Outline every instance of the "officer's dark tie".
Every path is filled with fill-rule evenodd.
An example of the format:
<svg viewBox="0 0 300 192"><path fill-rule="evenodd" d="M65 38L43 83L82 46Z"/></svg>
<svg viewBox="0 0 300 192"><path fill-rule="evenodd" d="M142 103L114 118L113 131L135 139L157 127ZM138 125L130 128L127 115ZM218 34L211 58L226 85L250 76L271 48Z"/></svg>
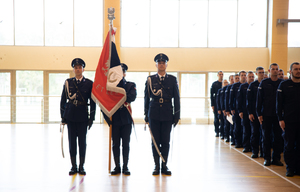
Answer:
<svg viewBox="0 0 300 192"><path fill-rule="evenodd" d="M80 82L80 80L77 80L77 84L81 83Z"/></svg>
<svg viewBox="0 0 300 192"><path fill-rule="evenodd" d="M161 78L161 83L163 83L164 79L163 75Z"/></svg>

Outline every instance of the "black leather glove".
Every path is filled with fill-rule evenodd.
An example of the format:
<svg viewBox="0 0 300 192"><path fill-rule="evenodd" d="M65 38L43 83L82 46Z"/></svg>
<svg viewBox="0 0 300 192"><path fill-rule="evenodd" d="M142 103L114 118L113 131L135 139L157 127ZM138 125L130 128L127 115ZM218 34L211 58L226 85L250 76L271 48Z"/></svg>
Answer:
<svg viewBox="0 0 300 192"><path fill-rule="evenodd" d="M173 121L174 129L175 127L178 123L179 119L174 119Z"/></svg>
<svg viewBox="0 0 300 192"><path fill-rule="evenodd" d="M93 124L93 120L91 119L89 119L88 122L88 127L89 131L90 129Z"/></svg>
<svg viewBox="0 0 300 192"><path fill-rule="evenodd" d="M148 120L148 116L146 114L144 119L146 123L150 122Z"/></svg>
<svg viewBox="0 0 300 192"><path fill-rule="evenodd" d="M61 123L63 124L67 124L67 122L65 118L62 118Z"/></svg>

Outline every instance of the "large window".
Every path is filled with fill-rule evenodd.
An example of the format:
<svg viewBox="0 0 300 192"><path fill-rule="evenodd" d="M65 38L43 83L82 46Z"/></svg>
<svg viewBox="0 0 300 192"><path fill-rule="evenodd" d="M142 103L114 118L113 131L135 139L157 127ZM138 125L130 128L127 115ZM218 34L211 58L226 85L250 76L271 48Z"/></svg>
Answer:
<svg viewBox="0 0 300 192"><path fill-rule="evenodd" d="M127 72L125 77L127 81L130 81L135 83L136 84L137 96L136 100L131 104L132 108L132 112L133 118L144 118L144 95L145 83L149 74L149 72Z"/></svg>
<svg viewBox="0 0 300 192"><path fill-rule="evenodd" d="M121 3L121 13L122 17L121 22L122 27L121 42L121 47L266 47L267 7L267 0L123 0Z"/></svg>
<svg viewBox="0 0 300 192"><path fill-rule="evenodd" d="M102 46L103 32L103 0L66 0L62 1L58 0L0 0L0 45L17 45L40 46Z"/></svg>
<svg viewBox="0 0 300 192"><path fill-rule="evenodd" d="M182 74L181 75L181 118L186 118L191 119L193 123L197 118L204 118L208 116L207 109L207 104L208 106L207 100L205 97L205 90L206 74L188 73L184 73Z"/></svg>
<svg viewBox="0 0 300 192"><path fill-rule="evenodd" d="M61 118L60 113L60 103L62 91L65 80L69 78L70 74L68 73L50 73L49 76L49 121L52 122L60 122Z"/></svg>
<svg viewBox="0 0 300 192"><path fill-rule="evenodd" d="M1 0L0 1L0 45L13 45L14 43L14 28L13 21L14 23L13 12L13 1Z"/></svg>
<svg viewBox="0 0 300 192"><path fill-rule="evenodd" d="M0 72L0 83L1 81L0 88L0 122L10 122L11 120L11 96L10 98L11 90L11 85L10 87L11 78L10 73L6 72Z"/></svg>
<svg viewBox="0 0 300 192"><path fill-rule="evenodd" d="M16 71L16 122L36 122L38 123L43 122L43 71Z"/></svg>
<svg viewBox="0 0 300 192"><path fill-rule="evenodd" d="M299 34L300 28L300 23L288 23L288 47L300 47L300 38ZM289 19L300 19L300 11L299 13L300 1L298 0L289 0Z"/></svg>
<svg viewBox="0 0 300 192"><path fill-rule="evenodd" d="M43 45L43 1L39 0L14 0L15 6L15 44L18 45L29 45L38 46Z"/></svg>

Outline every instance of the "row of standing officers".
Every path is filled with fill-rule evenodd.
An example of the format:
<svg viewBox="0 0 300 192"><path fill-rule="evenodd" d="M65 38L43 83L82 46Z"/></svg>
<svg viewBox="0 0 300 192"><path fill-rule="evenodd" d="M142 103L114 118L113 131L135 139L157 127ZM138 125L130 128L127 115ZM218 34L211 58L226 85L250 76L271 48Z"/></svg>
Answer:
<svg viewBox="0 0 300 192"><path fill-rule="evenodd" d="M223 79L223 71L218 72L218 80L213 83L211 87L211 104L215 118L214 122L216 135L218 138L221 133L221 138L228 142L231 140L231 145L235 145L236 148L244 148L243 152L252 152L252 158L257 158L260 152L260 157L264 157L264 165L269 166L272 164L282 166L281 157L281 153L284 152L284 158L287 170L286 176L300 175L300 128L299 124L300 118L300 107L297 99L300 92L300 67L299 63L295 62L290 65L290 79L283 80L283 76L278 75L283 72L276 63L272 63L268 69L270 76L265 79L265 72L263 67L256 67L257 80L254 81L254 72L250 71L249 72L241 71L237 74L229 77L229 83Z"/></svg>

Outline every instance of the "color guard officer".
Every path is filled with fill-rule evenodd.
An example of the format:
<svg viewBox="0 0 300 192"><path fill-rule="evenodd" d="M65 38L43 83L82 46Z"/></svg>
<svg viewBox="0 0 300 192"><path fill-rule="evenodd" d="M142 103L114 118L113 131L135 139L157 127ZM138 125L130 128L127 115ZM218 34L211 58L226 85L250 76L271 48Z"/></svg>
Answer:
<svg viewBox="0 0 300 192"><path fill-rule="evenodd" d="M112 172L111 170L111 175L115 175L121 173L120 160L120 143L122 138L122 147L123 165L122 172L126 175L130 175L130 172L128 168L129 153L130 145L129 147L130 142L130 138L132 127L133 122L131 114L131 110L130 103L135 101L137 93L136 90L136 85L134 82L130 82L125 80L126 74L128 67L126 64L122 63L121 64L123 72L123 80L124 86L126 93L127 98L125 103L116 111L112 117L112 123L110 120L103 112L103 114L106 121L109 125L112 124L112 139L113 143L112 147L114 158L115 164L116 166Z"/></svg>
<svg viewBox="0 0 300 192"><path fill-rule="evenodd" d="M85 66L85 62L80 58L76 58L72 61L71 65L75 74L75 77L67 79L64 85L61 97L60 108L61 116L62 120L62 124L67 124L68 129L69 149L72 167L69 173L71 175L78 173L84 175L86 174L84 168L85 157L86 151L86 140L87 128L90 129L93 123L95 116L95 110L96 106L95 102L91 98L91 94L93 82L82 75L84 71ZM79 149L80 163L78 172L76 160L77 150L77 136L78 138Z"/></svg>
<svg viewBox="0 0 300 192"><path fill-rule="evenodd" d="M148 77L145 85L144 98L144 106L145 122L148 123L152 133L155 141L159 149L161 154L165 161L165 163L162 163L161 172L167 175L171 175L171 171L168 169L167 164L170 142L170 136L172 125L176 126L180 118L180 99L178 85L176 77L173 76L166 73L166 69L169 61L168 57L165 54L161 53L156 55L154 59L158 71L157 74ZM152 140L152 150L154 158L155 166L154 170L152 174L158 176L160 168L159 155ZM172 100L173 99L174 106L173 108Z"/></svg>

